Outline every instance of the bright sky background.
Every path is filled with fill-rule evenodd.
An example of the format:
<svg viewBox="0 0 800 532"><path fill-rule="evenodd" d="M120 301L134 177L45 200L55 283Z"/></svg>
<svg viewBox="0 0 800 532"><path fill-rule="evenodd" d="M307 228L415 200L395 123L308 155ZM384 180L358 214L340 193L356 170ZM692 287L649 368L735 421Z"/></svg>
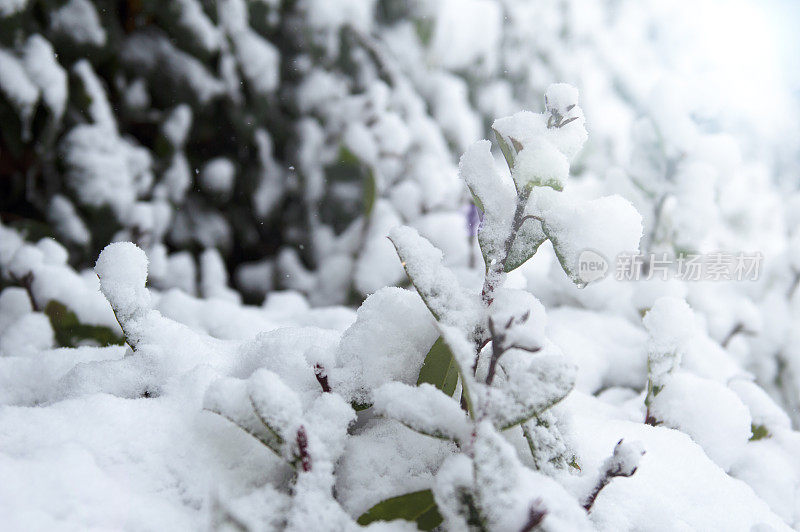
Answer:
<svg viewBox="0 0 800 532"><path fill-rule="evenodd" d="M697 0L692 2L691 10L685 10L686 21L691 25L693 36L699 47L696 68L711 85L720 106L732 110L739 110L756 119L759 134L765 136L790 134L794 136L799 129L797 122L800 93L800 0Z"/></svg>

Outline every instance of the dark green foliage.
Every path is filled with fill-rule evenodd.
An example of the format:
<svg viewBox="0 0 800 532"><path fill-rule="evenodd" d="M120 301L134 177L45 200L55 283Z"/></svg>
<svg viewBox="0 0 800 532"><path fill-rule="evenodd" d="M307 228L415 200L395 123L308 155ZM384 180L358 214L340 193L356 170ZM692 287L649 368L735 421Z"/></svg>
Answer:
<svg viewBox="0 0 800 532"><path fill-rule="evenodd" d="M376 192L374 175L369 166L361 162L356 155L342 145L339 151L338 160L325 168L326 185L329 191L324 201L320 206L320 213L324 222L330 224L338 234L345 229L349 223L361 213L369 214L374 206Z"/></svg>
<svg viewBox="0 0 800 532"><path fill-rule="evenodd" d="M375 521L388 521L399 519L416 522L418 530L431 530L440 525L443 519L438 510L431 490L422 490L387 499L375 505L357 519L360 525L367 525Z"/></svg>
<svg viewBox="0 0 800 532"><path fill-rule="evenodd" d="M107 326L87 325L80 322L76 314L61 302L53 300L47 304L44 312L48 317L55 334L56 340L61 347L74 347L87 344L100 346L119 345L124 344L124 339Z"/></svg>
<svg viewBox="0 0 800 532"><path fill-rule="evenodd" d="M431 348L425 359L416 384L427 383L432 384L451 397L455 391L458 380L458 369L450 349L440 336Z"/></svg>
<svg viewBox="0 0 800 532"><path fill-rule="evenodd" d="M756 441L770 437L770 434L766 426L762 425L751 424L751 428L752 436L750 437L750 441Z"/></svg>

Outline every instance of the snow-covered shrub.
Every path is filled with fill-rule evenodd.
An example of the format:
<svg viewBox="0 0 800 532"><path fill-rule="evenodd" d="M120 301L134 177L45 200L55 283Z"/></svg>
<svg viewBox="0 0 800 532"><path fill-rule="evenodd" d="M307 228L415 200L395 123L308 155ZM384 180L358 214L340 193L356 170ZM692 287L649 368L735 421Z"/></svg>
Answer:
<svg viewBox="0 0 800 532"><path fill-rule="evenodd" d="M17 525L79 523L113 527L124 519L146 528L193 528L209 521L214 528L322 530L446 528L563 530L645 528L656 522L666 530L683 523L696 528L781 527L793 521L800 467L792 457L799 440L785 415L700 326L686 304L676 299L660 299L644 317L650 341L606 317L599 328L580 310L563 316L571 337L588 334L599 345L616 329L609 356L630 344L629 358L650 352L651 424L645 423L646 373L630 360L631 377L610 376L604 392L592 395L601 385L580 376L574 346L549 325L543 305L529 292L511 286L513 249L523 264L548 237L555 249L570 250L572 236L605 250L638 244L641 223L628 203L600 198L619 209L606 230L582 229L590 205L537 180L541 166L517 163L528 142L567 151L551 113L522 118L522 124L543 124L538 137L514 119L497 121L498 143L507 152L508 174L493 164L486 140L466 150L460 171L483 215L478 237L485 259L482 278L446 266L441 252L409 226L392 229L391 239L414 289L384 288L369 296L357 313L343 308L310 309L302 295L273 293L262 307L248 307L229 297L198 299L177 290L163 292L147 288L148 261L145 252L131 243L114 243L102 251L95 268L100 283L67 267L65 250L50 240L27 244L14 230L4 227L0 259L4 279L29 279L0 293L2 422L25 428L0 438L4 486L22 486L34 470L44 497L60 492L71 470L83 474L79 495L94 511L72 502L60 518L27 492L3 491L4 511ZM56 348L52 333L59 320L38 310L56 300L73 306L81 321L107 327L114 341L84 335L76 348ZM107 509L121 470L127 502L135 516ZM584 285L568 258L561 258L566 276ZM564 86L553 86L547 99L575 94ZM582 121L560 122L583 138ZM764 480L763 470L775 475L781 489ZM557 216L565 203L576 216ZM221 286L209 272L208 291Z"/></svg>
<svg viewBox="0 0 800 532"><path fill-rule="evenodd" d="M548 410L572 391L576 371L544 337L545 310L530 293L503 287L505 274L531 256L544 238L558 239L558 248L571 249L570 235L580 235L580 228L565 228L563 219L550 223L550 209L527 208L544 188L554 185L540 176L551 173L549 154L539 154L543 145L565 161L579 150L586 136L575 89L557 84L547 92L548 115L527 115L498 122L498 135L511 169L511 178L496 171L486 140L466 152L460 170L484 216L479 237L485 260L485 280L480 294L463 288L455 274L442 263L442 253L410 227L394 228L389 236L420 299L405 291L382 289L368 298L334 352L313 346L290 374L260 369L245 380L228 377L213 384L206 393L204 407L227 418L258 439L295 470L284 523L291 528L309 524L311 500L323 498L342 524L350 522L332 497L336 463L345 448L345 438L357 412L381 425L392 419L415 432L448 442L449 454L440 464L432 486L377 503L358 519L359 524L402 518L428 529L443 523L446 528L511 529L537 526L544 518L578 527L588 527L581 503L589 509L600 490L615 476L631 476L637 461L616 451L614 465L607 465L593 491L574 500L544 475L580 468ZM137 351L162 317L147 310L147 301L136 296L143 280L122 272L128 286L118 286L104 264L110 260L134 264L144 257L124 259L125 244L116 244L102 253L97 266L102 288L112 304L130 345ZM527 469L502 433L511 429L522 432L534 470ZM641 228L634 212L634 226L625 245L636 247ZM578 266L564 258L565 269L574 276ZM533 231L546 234L537 243L528 235ZM559 190L567 177L568 167L559 176ZM330 516L317 518L330 528ZM540 227L523 230L528 221ZM609 227L609 231L627 232L625 228ZM420 298L431 315L421 309ZM524 155L531 148L536 157ZM559 205L558 197L547 203Z"/></svg>
<svg viewBox="0 0 800 532"><path fill-rule="evenodd" d="M732 85L709 88L697 35L712 34L699 1L619 0L266 0L100 2L93 0L0 0L0 427L0 513L10 529L357 529L463 528L568 530L783 529L800 524L799 410L798 255L796 108L759 77L758 98L738 98ZM765 256L758 282L660 281L647 264L638 283L615 280L614 259L637 250L676 262L701 252L758 251ZM751 99L759 105L753 116L740 113Z"/></svg>

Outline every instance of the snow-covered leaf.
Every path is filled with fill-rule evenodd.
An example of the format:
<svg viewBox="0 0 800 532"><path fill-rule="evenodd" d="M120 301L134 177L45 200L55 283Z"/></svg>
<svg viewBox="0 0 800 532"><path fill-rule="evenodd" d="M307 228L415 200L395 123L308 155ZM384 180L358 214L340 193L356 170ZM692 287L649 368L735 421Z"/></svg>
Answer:
<svg viewBox="0 0 800 532"><path fill-rule="evenodd" d="M487 268L492 261L501 261L506 241L512 229L512 220L516 204L517 193L509 177L498 172L491 151L491 143L485 140L471 145L460 159L459 172L476 201L476 205L484 212L478 238Z"/></svg>
<svg viewBox="0 0 800 532"><path fill-rule="evenodd" d="M465 413L461 408L458 402L430 384L424 383L416 387L395 382L383 385L373 392L373 408L377 413L399 421L415 431L434 437L456 441L463 441L470 432L470 427Z"/></svg>
<svg viewBox="0 0 800 532"><path fill-rule="evenodd" d="M594 279L582 272L580 260L583 253L589 249L611 265L621 253L637 254L642 233L642 218L631 203L619 196L608 196L588 201L577 200L565 193L557 192L539 187L533 192L529 209L545 221L542 226L544 232L552 243L562 269L581 288Z"/></svg>
<svg viewBox="0 0 800 532"><path fill-rule="evenodd" d="M451 325L469 328L476 322L476 301L468 295L460 285L453 272L442 264L442 252L421 236L415 229L408 227L396 227L390 233L389 237L395 247L407 274L420 296L438 321Z"/></svg>
<svg viewBox="0 0 800 532"><path fill-rule="evenodd" d="M225 418L255 438L274 453L279 456L283 457L282 438L263 423L256 414L251 403L247 388L247 381L231 378L224 378L211 383L205 394L203 402L203 408Z"/></svg>
<svg viewBox="0 0 800 532"><path fill-rule="evenodd" d="M506 380L499 382L497 388L489 387L487 403L492 405L492 412L498 427L507 429L528 420L556 404L566 397L574 387L577 371L575 367L564 360L562 355L539 355L531 356L526 352L511 350L502 357L500 364L506 376Z"/></svg>
<svg viewBox="0 0 800 532"><path fill-rule="evenodd" d="M528 260L537 252L540 245L547 239L547 235L543 231L541 222L534 219L527 219L515 235L505 263L505 272L511 272L523 264Z"/></svg>
<svg viewBox="0 0 800 532"><path fill-rule="evenodd" d="M295 428L302 416L302 409L300 399L295 392L284 383L277 374L262 368L249 379L247 388L251 404L258 417L266 427L283 441L293 440Z"/></svg>

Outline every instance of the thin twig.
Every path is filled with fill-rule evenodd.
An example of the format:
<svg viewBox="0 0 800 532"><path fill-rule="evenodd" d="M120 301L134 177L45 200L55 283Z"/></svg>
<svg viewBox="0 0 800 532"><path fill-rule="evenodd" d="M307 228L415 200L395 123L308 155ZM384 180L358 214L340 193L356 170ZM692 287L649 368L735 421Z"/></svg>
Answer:
<svg viewBox="0 0 800 532"><path fill-rule="evenodd" d="M544 506L541 499L537 497L531 504L529 511L529 515L528 519L519 532L531 532L539 526L547 515L547 511Z"/></svg>
<svg viewBox="0 0 800 532"><path fill-rule="evenodd" d="M33 277L33 272L29 272L21 277L17 277L12 274L11 279L25 289L31 304L33 311L38 312L42 310L37 303L32 289Z"/></svg>
<svg viewBox="0 0 800 532"><path fill-rule="evenodd" d="M314 367L315 376L322 388L323 392L330 393L332 390L329 383L327 374L325 368L319 364L316 364Z"/></svg>
<svg viewBox="0 0 800 532"><path fill-rule="evenodd" d="M303 471L307 472L311 471L312 464L311 462L311 458L308 451L308 437L305 428L302 424L297 431L296 441L298 448L299 459Z"/></svg>
<svg viewBox="0 0 800 532"><path fill-rule="evenodd" d="M735 325L735 326L726 336L721 343L722 347L726 348L734 336L741 332L745 330L744 324L740 322Z"/></svg>

